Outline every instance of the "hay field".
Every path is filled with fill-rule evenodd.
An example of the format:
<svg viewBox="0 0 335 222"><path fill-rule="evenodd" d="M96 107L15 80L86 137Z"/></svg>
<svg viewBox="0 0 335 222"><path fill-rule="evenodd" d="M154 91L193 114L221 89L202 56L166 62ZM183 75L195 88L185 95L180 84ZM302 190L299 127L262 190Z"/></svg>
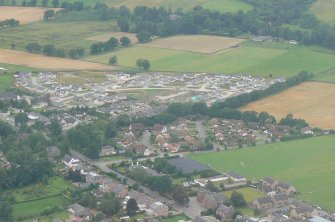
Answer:
<svg viewBox="0 0 335 222"><path fill-rule="evenodd" d="M0 6L0 21L13 18L20 21L21 24L27 24L32 22L39 21L43 19L44 11L48 10L50 8L36 7L20 7L4 6ZM53 9L56 10L60 10L58 9Z"/></svg>
<svg viewBox="0 0 335 222"><path fill-rule="evenodd" d="M244 39L230 38L216 36L202 35L188 35L186 36L176 36L165 38L157 39L149 43L143 45L141 46L149 47L164 48L176 50L186 51L200 53L205 53L210 54L218 52L240 44L245 41Z"/></svg>
<svg viewBox="0 0 335 222"><path fill-rule="evenodd" d="M324 22L331 24L329 25L334 25L335 23L335 0L317 0L312 6L310 9L311 12L317 16L317 18Z"/></svg>
<svg viewBox="0 0 335 222"><path fill-rule="evenodd" d="M131 41L132 44L136 44L138 41L136 35L137 34L122 32L111 32L113 33L104 34L96 36L85 38L88 40L103 42L109 41L108 40L112 37L117 38L119 40L124 36L128 37Z"/></svg>
<svg viewBox="0 0 335 222"><path fill-rule="evenodd" d="M319 127L325 129L335 129L335 84L325 83L307 82L270 97L264 99L250 104L243 108L242 110L254 110L259 112L266 111L275 116L278 120L291 112L296 117L305 119L312 127Z"/></svg>
<svg viewBox="0 0 335 222"><path fill-rule="evenodd" d="M12 50L0 50L0 63L6 63L18 65L23 65L36 68L50 70L111 70L113 67L106 65L95 63L78 60L74 60L62 58L50 57L37 54L34 54L23 52Z"/></svg>

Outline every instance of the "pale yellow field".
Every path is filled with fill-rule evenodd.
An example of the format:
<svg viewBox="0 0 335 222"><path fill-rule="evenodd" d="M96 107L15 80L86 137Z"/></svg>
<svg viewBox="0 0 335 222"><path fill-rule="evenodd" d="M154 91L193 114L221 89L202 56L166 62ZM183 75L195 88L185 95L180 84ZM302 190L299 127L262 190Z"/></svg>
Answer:
<svg viewBox="0 0 335 222"><path fill-rule="evenodd" d="M123 32L112 32L112 33L101 35L90 37L85 39L90 40L102 42L104 42L108 41L111 37L115 37L115 38L119 39L124 36L128 37L131 41L133 45L134 44L138 42L137 37L136 39L136 34Z"/></svg>
<svg viewBox="0 0 335 222"><path fill-rule="evenodd" d="M4 6L0 6L0 21L2 21L8 19L14 19L19 20L21 24L25 24L33 22L42 20L43 18L44 12L51 8L35 7L20 7ZM53 9L56 10L60 10L58 9Z"/></svg>
<svg viewBox="0 0 335 222"><path fill-rule="evenodd" d="M165 38L160 38L146 44L142 44L141 46L149 47L162 48L194 52L210 54L222 51L238 45L244 41L244 39L230 38L216 36L200 35L187 35L183 36L177 36Z"/></svg>
<svg viewBox="0 0 335 222"><path fill-rule="evenodd" d="M96 63L83 61L79 60L73 60L64 58L50 57L42 55L23 52L12 50L0 50L0 63L5 63L17 65L22 65L36 68L40 69L53 70L110 70L114 68L112 66Z"/></svg>
<svg viewBox="0 0 335 222"><path fill-rule="evenodd" d="M329 23L330 25L334 25L335 23L335 0L317 0L312 6L310 9L310 11L316 15L321 21Z"/></svg>
<svg viewBox="0 0 335 222"><path fill-rule="evenodd" d="M278 94L250 104L243 108L242 111L253 110L260 112L265 111L275 116L278 120L290 113L294 115L294 117L304 119L313 127L319 127L325 129L335 129L335 84L325 83L308 82L292 88Z"/></svg>

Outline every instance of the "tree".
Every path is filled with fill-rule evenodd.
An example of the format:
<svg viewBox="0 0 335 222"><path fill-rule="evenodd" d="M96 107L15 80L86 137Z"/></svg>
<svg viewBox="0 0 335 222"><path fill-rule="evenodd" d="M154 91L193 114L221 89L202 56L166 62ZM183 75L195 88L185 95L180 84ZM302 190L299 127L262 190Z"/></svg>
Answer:
<svg viewBox="0 0 335 222"><path fill-rule="evenodd" d="M39 53L41 52L41 48L42 48L38 43L34 42L35 43L28 43L26 46L26 50L31 53Z"/></svg>
<svg viewBox="0 0 335 222"><path fill-rule="evenodd" d="M109 64L114 65L116 65L118 61L118 57L115 55L113 56L109 59Z"/></svg>
<svg viewBox="0 0 335 222"><path fill-rule="evenodd" d="M60 3L59 0L52 0L52 4L54 8L55 6L55 8L59 6Z"/></svg>
<svg viewBox="0 0 335 222"><path fill-rule="evenodd" d="M96 43L91 45L91 51L90 49L91 54L98 54L102 53L103 47L104 49L104 44L102 43Z"/></svg>
<svg viewBox="0 0 335 222"><path fill-rule="evenodd" d="M43 19L47 21L50 21L55 15L56 14L54 10L46 10L44 13Z"/></svg>
<svg viewBox="0 0 335 222"><path fill-rule="evenodd" d="M134 198L130 198L127 203L126 207L126 211L128 216L132 216L136 214L136 213L139 209L138 205L135 199Z"/></svg>
<svg viewBox="0 0 335 222"><path fill-rule="evenodd" d="M231 195L231 200L234 206L234 207L238 208L246 206L246 202L244 198L243 194L239 193L240 192L233 191L233 193Z"/></svg>
<svg viewBox="0 0 335 222"><path fill-rule="evenodd" d="M136 36L138 40L139 43L146 43L150 41L151 41L151 37L152 37L151 33L148 32L144 30L143 30L139 32L138 32Z"/></svg>
<svg viewBox="0 0 335 222"><path fill-rule="evenodd" d="M12 220L12 216L13 210L10 204L9 203L5 201L1 201L0 204L0 221L7 222L13 221Z"/></svg>
<svg viewBox="0 0 335 222"><path fill-rule="evenodd" d="M19 113L15 116L14 121L15 119L15 123L16 127L18 125L25 125L29 120L29 119L26 113Z"/></svg>
<svg viewBox="0 0 335 222"><path fill-rule="evenodd" d="M145 70L148 70L150 67L150 61L146 59L138 59L136 62L137 67L142 68Z"/></svg>
<svg viewBox="0 0 335 222"><path fill-rule="evenodd" d="M46 44L48 45L43 46L43 54L47 55L48 56L52 56L56 55L56 50L55 46L51 44Z"/></svg>
<svg viewBox="0 0 335 222"><path fill-rule="evenodd" d="M128 32L129 30L129 22L127 18L125 17L120 17L119 19L118 17L117 23L119 27L122 32Z"/></svg>
<svg viewBox="0 0 335 222"><path fill-rule="evenodd" d="M108 216L112 216L118 213L121 208L121 205L119 201L114 195L109 195L111 196L104 197L101 201L100 209L104 214Z"/></svg>
<svg viewBox="0 0 335 222"><path fill-rule="evenodd" d="M31 0L30 5L34 7L36 6L37 2L37 0Z"/></svg>
<svg viewBox="0 0 335 222"><path fill-rule="evenodd" d="M49 2L49 0L42 0L41 4L43 7L47 7Z"/></svg>
<svg viewBox="0 0 335 222"><path fill-rule="evenodd" d="M186 189L181 185L177 186L176 186L172 194L173 199L179 203L183 205L184 205L188 204L190 200L189 199Z"/></svg>
<svg viewBox="0 0 335 222"><path fill-rule="evenodd" d="M126 47L130 46L131 45L131 41L128 37L124 36L120 38L121 46Z"/></svg>

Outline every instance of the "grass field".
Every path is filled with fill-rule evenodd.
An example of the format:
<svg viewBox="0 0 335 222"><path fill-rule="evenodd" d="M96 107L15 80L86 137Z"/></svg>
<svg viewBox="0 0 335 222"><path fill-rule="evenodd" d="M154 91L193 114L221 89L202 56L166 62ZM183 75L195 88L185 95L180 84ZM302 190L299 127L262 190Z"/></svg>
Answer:
<svg viewBox="0 0 335 222"><path fill-rule="evenodd" d="M233 192L234 191L241 193L244 197L247 203L249 203L258 198L263 197L266 195L260 192L255 189L251 188L241 188L241 189L226 191L224 193L227 197L231 197L231 195Z"/></svg>
<svg viewBox="0 0 335 222"><path fill-rule="evenodd" d="M124 36L128 37L131 41L132 44L134 44L138 42L136 35L137 34L132 33L120 32L113 32L111 33L105 34L91 37L87 38L86 39L94 41L105 42L109 40L112 37L119 39L119 40Z"/></svg>
<svg viewBox="0 0 335 222"><path fill-rule="evenodd" d="M0 29L0 48L10 49L12 43L16 43L16 49L24 51L27 43L38 42L40 45L53 44L60 49L68 50L73 48L82 47L86 50L86 54L88 55L91 44L95 42L85 39L86 38L109 33L113 31L117 31L117 24L113 21L107 21L103 22L97 21L83 21L79 22L37 22L12 28Z"/></svg>
<svg viewBox="0 0 335 222"><path fill-rule="evenodd" d="M218 11L223 12L235 12L242 11L246 12L247 11L252 10L252 6L242 1L238 0L212 0L208 2L201 5L202 7L206 9Z"/></svg>
<svg viewBox="0 0 335 222"><path fill-rule="evenodd" d="M8 63L10 64L27 66L47 70L110 70L114 68L112 66L106 65L90 62L78 60L73 60L64 58L50 57L38 54L33 54L25 52L18 51L12 50L0 50L0 62L4 63Z"/></svg>
<svg viewBox="0 0 335 222"><path fill-rule="evenodd" d="M335 136L325 136L321 137L295 141L272 144L262 145L255 148L250 148L233 150L226 152L215 152L204 154L190 154L189 157L204 164L210 164L216 170L220 172L226 172L233 171L238 172L250 179L254 178L259 179L266 176L271 176L278 179L292 183L297 188L299 197L309 202L317 204L329 210L335 210L335 194L333 191L335 184L334 170L335 166L334 158L335 152L334 146L335 142ZM241 162L244 162L244 167L241 166Z"/></svg>
<svg viewBox="0 0 335 222"><path fill-rule="evenodd" d="M179 215L175 216L163 219L162 222L177 222L181 220L188 221L189 219L187 216L183 215Z"/></svg>
<svg viewBox="0 0 335 222"><path fill-rule="evenodd" d="M6 19L13 19L19 20L21 24L25 24L33 22L42 20L43 18L44 12L49 9L48 8L38 7L16 7L4 6L0 6L0 21L2 21ZM53 9L56 10L58 9Z"/></svg>
<svg viewBox="0 0 335 222"><path fill-rule="evenodd" d="M150 60L151 64L151 69L155 71L198 72L229 73L242 73L265 76L271 74L275 76L292 76L303 70L306 70L318 73L333 67L335 63L335 53L331 51L314 47L297 46L281 43L256 43L247 41L242 43L240 47L222 53L212 54L211 55L199 53L188 52L177 50L136 46L101 55L88 57L87 60L96 62L107 63L110 57L114 55L118 55L118 65L125 67L129 67L136 68L136 60L139 58L145 58Z"/></svg>
<svg viewBox="0 0 335 222"><path fill-rule="evenodd" d="M319 127L325 129L335 129L335 115L334 117L335 109L335 84L327 83L307 82L275 95L247 105L241 110L254 110L259 112L266 111L275 116L277 120L285 116L290 113L296 117L304 119L313 127Z"/></svg>
<svg viewBox="0 0 335 222"><path fill-rule="evenodd" d="M189 35L187 36L183 35L181 36L176 36L165 38L160 38L153 41L142 46L148 47L163 48L175 50L204 53L210 54L222 51L231 47L236 46L245 41L244 39L230 38L216 36L200 35Z"/></svg>
<svg viewBox="0 0 335 222"><path fill-rule="evenodd" d="M10 88L13 84L13 75L8 73L5 73L1 74L0 72L0 91Z"/></svg>
<svg viewBox="0 0 335 222"><path fill-rule="evenodd" d="M318 19L319 19L322 21L330 24L333 25L335 24L335 0L317 0L312 6L310 9L310 11L316 15Z"/></svg>

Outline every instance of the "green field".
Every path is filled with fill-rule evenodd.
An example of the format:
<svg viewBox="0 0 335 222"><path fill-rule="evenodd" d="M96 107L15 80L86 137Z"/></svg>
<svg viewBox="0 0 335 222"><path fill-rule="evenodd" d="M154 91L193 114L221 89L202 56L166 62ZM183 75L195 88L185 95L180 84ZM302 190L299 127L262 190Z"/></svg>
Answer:
<svg viewBox="0 0 335 222"><path fill-rule="evenodd" d="M183 220L188 221L189 219L187 216L183 215L178 215L176 216L175 216L163 219L162 222L178 222L179 220Z"/></svg>
<svg viewBox="0 0 335 222"><path fill-rule="evenodd" d="M58 48L66 50L78 47L82 47L86 49L87 54L93 41L87 40L85 38L97 35L105 34L117 29L117 26L114 21L107 21L103 22L95 21L82 21L80 22L37 22L22 26L0 30L0 48L10 49L12 43L15 43L17 50L25 51L25 47L27 43L38 42L40 45L53 44Z"/></svg>
<svg viewBox="0 0 335 222"><path fill-rule="evenodd" d="M189 157L204 164L210 164L216 170L220 172L225 172L234 171L242 174L250 179L260 179L266 176L271 176L291 183L297 188L299 197L309 202L317 204L326 209L335 211L335 191L334 193L335 179L334 175L335 163L334 159L335 153L334 145L335 143L335 136L325 136L321 137L295 141L272 144L262 145L255 148L249 148L241 149L225 152L216 152L204 154L190 154ZM241 166L241 162L244 162L244 167Z"/></svg>
<svg viewBox="0 0 335 222"><path fill-rule="evenodd" d="M277 76L292 76L303 70L306 70L318 73L333 67L335 63L335 52L315 47L295 46L283 43L264 43L244 42L239 48L224 52L220 54L208 54L196 53L174 50L159 48L152 48L140 46L136 46L101 55L88 57L87 60L96 62L107 63L110 57L114 55L118 56L119 66L136 68L136 60L139 58L145 58L151 60L151 69L155 71L198 72L229 73L246 73L256 75L269 76L269 74Z"/></svg>
<svg viewBox="0 0 335 222"><path fill-rule="evenodd" d="M0 74L0 91L10 88L13 84L13 75L11 74L7 74L8 73L4 74Z"/></svg>
<svg viewBox="0 0 335 222"><path fill-rule="evenodd" d="M243 194L244 197L247 203L249 203L258 198L263 197L266 195L252 188L241 188L241 189L226 191L224 193L227 197L231 197L231 193L232 195L233 191L235 191L240 193Z"/></svg>
<svg viewBox="0 0 335 222"><path fill-rule="evenodd" d="M335 0L317 0L312 6L310 9L311 12L316 15L318 19L331 25L334 25L335 23Z"/></svg>
<svg viewBox="0 0 335 222"><path fill-rule="evenodd" d="M237 12L241 10L242 11L248 11L252 9L252 6L246 3L239 0L212 0L202 5L202 7L206 9L219 11L222 12Z"/></svg>

